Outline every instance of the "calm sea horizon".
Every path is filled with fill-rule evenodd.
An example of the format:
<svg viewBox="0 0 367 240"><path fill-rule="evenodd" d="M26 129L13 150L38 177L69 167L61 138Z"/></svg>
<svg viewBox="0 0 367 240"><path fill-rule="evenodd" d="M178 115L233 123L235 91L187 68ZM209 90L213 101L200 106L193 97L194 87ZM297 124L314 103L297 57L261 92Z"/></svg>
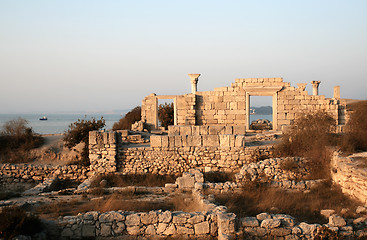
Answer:
<svg viewBox="0 0 367 240"><path fill-rule="evenodd" d="M11 120L16 119L20 117L28 121L28 126L32 128L35 133L44 134L58 134L63 133L68 130L70 124L74 123L79 119L84 119L89 120L93 117L98 121L102 116L106 122L105 130L110 130L115 122L117 122L121 119L123 115L119 114L109 114L97 113L95 114L47 114L47 121L38 120L43 117L43 115L37 114L0 114L0 128L2 128L3 124ZM272 121L272 115L250 115L250 122L257 119L267 119Z"/></svg>
<svg viewBox="0 0 367 240"><path fill-rule="evenodd" d="M32 128L35 133L44 134L56 134L63 133L68 130L70 124L74 123L79 119L83 119L90 120L93 116L97 121L103 117L106 123L105 130L109 130L112 129L113 124L121 119L122 115L120 114L106 114L102 113L90 114L54 114L46 114L47 120L38 120L43 117L43 115L37 114L0 114L0 128L8 121L19 118L19 117L24 119L28 121L28 126Z"/></svg>

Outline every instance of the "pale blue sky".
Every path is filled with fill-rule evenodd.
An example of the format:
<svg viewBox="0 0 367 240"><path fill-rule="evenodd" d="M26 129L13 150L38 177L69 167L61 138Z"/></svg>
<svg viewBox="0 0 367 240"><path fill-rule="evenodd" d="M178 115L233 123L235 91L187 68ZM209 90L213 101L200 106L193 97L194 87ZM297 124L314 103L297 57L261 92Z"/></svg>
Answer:
<svg viewBox="0 0 367 240"><path fill-rule="evenodd" d="M257 77L282 77L294 86L299 82L321 81L320 93L331 98L334 85L340 85L342 98L367 99L367 0L361 0L264 0L220 1L212 0L123 1L61 0L57 1L13 0L0 0L0 113L27 112L47 113L62 111L107 111L113 109L128 109L141 104L141 100L150 93L163 94L183 94L191 91L188 73L202 73L198 85L198 91L209 91L217 87L229 86L236 78ZM306 90L312 90L309 83Z"/></svg>

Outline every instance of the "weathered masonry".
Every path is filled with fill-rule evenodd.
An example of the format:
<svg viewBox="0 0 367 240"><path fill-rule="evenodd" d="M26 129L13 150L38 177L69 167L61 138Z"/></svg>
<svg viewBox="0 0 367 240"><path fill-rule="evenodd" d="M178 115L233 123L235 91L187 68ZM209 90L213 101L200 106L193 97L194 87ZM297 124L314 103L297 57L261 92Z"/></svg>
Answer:
<svg viewBox="0 0 367 240"><path fill-rule="evenodd" d="M151 94L143 99L142 104L142 120L155 129L158 127L158 99L173 99L174 105L174 125L225 125L230 126L241 125L248 129L250 125L250 96L272 96L273 118L273 130L281 130L283 126L288 126L297 115L309 111L324 110L334 117L338 125L344 125L345 121L344 117L345 113L345 101L340 98L340 86L334 87L334 94L333 98L327 98L323 95L318 95L318 91L319 81L311 81L313 89L313 94L309 95L305 90L307 83L299 83L297 88L291 86L289 82L283 82L283 78L251 78L237 79L228 87L215 88L214 91L197 92L197 85L200 74L189 74L191 81L192 91L190 94L180 95L158 96L155 94Z"/></svg>

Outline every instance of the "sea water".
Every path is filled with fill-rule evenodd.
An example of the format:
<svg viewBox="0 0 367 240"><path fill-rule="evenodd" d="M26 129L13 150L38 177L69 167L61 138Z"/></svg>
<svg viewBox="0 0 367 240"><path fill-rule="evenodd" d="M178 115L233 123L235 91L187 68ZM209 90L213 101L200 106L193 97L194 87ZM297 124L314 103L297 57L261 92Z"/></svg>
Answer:
<svg viewBox="0 0 367 240"><path fill-rule="evenodd" d="M44 134L54 134L63 133L69 129L70 124L82 119L89 120L93 118L93 117L97 120L101 119L102 116L105 121L106 125L104 128L106 130L110 130L115 122L118 122L123 116L120 114L105 114L99 113L101 114L47 114L47 120L38 120L43 117L43 115L37 114L0 114L0 129L8 121L16 119L20 117L28 121L28 126L32 128L35 133Z"/></svg>
<svg viewBox="0 0 367 240"><path fill-rule="evenodd" d="M266 119L270 121L274 121L272 119L272 115L267 115L253 114L255 115L250 115L250 123L255 120L260 119Z"/></svg>
<svg viewBox="0 0 367 240"><path fill-rule="evenodd" d="M90 120L93 116L97 121L103 117L106 123L104 130L110 130L115 122L118 122L123 116L123 114L104 114L100 113L98 114L47 114L47 120L38 120L43 117L43 115L35 114L0 114L0 128L2 128L3 124L11 120L16 119L20 117L28 121L28 126L32 128L34 132L41 134L56 134L63 133L69 129L69 125L75 122L80 119ZM257 119L267 119L272 121L272 115L250 115L250 122Z"/></svg>

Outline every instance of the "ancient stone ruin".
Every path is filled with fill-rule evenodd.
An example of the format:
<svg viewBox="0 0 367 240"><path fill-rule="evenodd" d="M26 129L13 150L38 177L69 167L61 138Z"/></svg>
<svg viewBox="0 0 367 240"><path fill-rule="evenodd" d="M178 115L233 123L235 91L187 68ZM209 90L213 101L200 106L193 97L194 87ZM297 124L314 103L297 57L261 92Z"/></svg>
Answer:
<svg viewBox="0 0 367 240"><path fill-rule="evenodd" d="M272 122L273 130L280 130L289 125L298 115L307 111L324 110L334 117L338 125L345 125L345 110L346 102L340 98L340 86L334 87L334 94L333 98L327 98L323 95L318 95L318 88L321 81L312 81L311 83L313 90L312 96L305 90L307 83L299 83L297 87L292 87L289 82L283 82L283 78L243 78L237 79L228 87L215 88L214 91L197 91L198 78L201 74L189 74L192 88L192 93L181 95L161 95L151 94L143 99L142 104L142 120L152 128L158 128L158 99L173 99L174 105L174 125L237 125L244 126L248 131L250 124L250 96L272 96L273 117Z"/></svg>
<svg viewBox="0 0 367 240"><path fill-rule="evenodd" d="M103 188L101 180L99 188L105 192L114 193L142 189L147 192L154 192L154 196L174 194L189 194L189 199L199 210L189 212L169 210L152 210L148 212L116 211L90 211L71 216L61 216L53 222L52 231L46 233L54 239L136 239L265 239L312 239L325 228L347 239L367 237L367 179L366 169L361 169L352 157L342 157L335 153L331 168L331 176L334 182L339 184L343 192L357 199L364 205L358 208L354 219L343 218L334 209L322 209L321 214L329 221L324 224L302 222L287 214L275 214L265 212L252 216L241 217L228 210L226 206L217 203L214 194L239 193L249 181L266 181L273 188L306 193L326 180L304 178L307 174L306 170L295 173L282 168L282 163L288 159L272 157L272 145L282 130L291 124L293 120L306 111L324 110L335 118L341 132L345 121L345 100L341 99L339 87L334 87L334 98L326 98L318 93L319 81L312 81L313 95L305 91L306 83L300 83L297 88L291 86L281 78L258 78L238 79L229 87L217 88L209 92L197 92L197 85L200 74L190 74L192 93L183 95L159 96L152 94L142 100L142 121L134 124L135 131L122 130L116 131L89 131L89 150L90 166L40 166L29 164L0 164L0 183L22 182L34 185L34 187L23 192L21 198L0 201L0 207L19 205L33 206L38 204L46 198L53 199L58 195L87 196L93 191L92 182L101 174L111 174L118 175L151 173L160 175L171 174L177 177L174 183L166 183L164 187L154 187L136 186ZM258 124L265 124L274 131L258 132L250 131L250 96L272 96L273 122L258 122ZM143 131L147 125L150 130L158 129L158 99L174 99L174 125L170 126L165 134ZM204 173L217 172L235 173L233 180L224 182L212 182L204 180ZM71 179L83 182L75 188L57 191L50 190L57 179ZM291 160L302 166L303 159L294 156ZM90 197L89 201L98 201L101 197ZM360 158L360 154L353 157Z"/></svg>

